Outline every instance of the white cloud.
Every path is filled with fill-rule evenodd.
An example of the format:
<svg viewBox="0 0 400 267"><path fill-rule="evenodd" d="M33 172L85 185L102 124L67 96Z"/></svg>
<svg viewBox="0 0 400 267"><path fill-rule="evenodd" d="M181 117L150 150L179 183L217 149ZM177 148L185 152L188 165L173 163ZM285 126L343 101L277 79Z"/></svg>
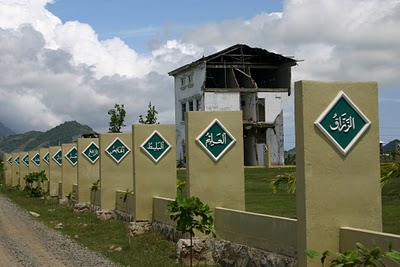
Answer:
<svg viewBox="0 0 400 267"><path fill-rule="evenodd" d="M145 114L149 100L155 104L162 122L173 123L174 104L173 93L173 79L166 74L172 70L234 44L243 43L299 59L305 59L293 68L293 81L301 79L332 80L377 80L381 90L391 91L399 86L400 66L397 59L400 55L400 33L400 0L320 0L285 0L282 13L266 13L262 11L251 19L237 19L210 23L186 29L181 40L151 40L155 45L149 54L141 54L129 47L118 37L100 41L98 35L90 25L74 21L63 22L44 8L53 1L47 0L0 0L0 71L2 75L0 87L0 121L17 131L45 130L67 119L73 119L91 126L100 131L107 130L108 117L107 112L116 103L124 103L128 114L127 124L137 122L138 114ZM293 113L284 115L292 126ZM33 113L38 113L43 119L38 121ZM23 107L34 112L22 112ZM380 97L392 98L384 94Z"/></svg>

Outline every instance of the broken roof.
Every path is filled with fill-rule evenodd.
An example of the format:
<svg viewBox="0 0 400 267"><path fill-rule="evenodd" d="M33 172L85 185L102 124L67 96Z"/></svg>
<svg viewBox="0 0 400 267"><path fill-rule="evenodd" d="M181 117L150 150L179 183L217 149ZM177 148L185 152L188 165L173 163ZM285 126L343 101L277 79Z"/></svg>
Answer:
<svg viewBox="0 0 400 267"><path fill-rule="evenodd" d="M288 64L291 66L297 65L297 61L293 58L283 56L279 54L273 53L261 48L253 48L248 46L244 44L237 44L230 47L205 57L204 56L198 60L180 67L168 73L171 77L187 69L197 65L210 62L222 56L244 56L249 58L257 56L257 60L261 63L268 65L277 65Z"/></svg>

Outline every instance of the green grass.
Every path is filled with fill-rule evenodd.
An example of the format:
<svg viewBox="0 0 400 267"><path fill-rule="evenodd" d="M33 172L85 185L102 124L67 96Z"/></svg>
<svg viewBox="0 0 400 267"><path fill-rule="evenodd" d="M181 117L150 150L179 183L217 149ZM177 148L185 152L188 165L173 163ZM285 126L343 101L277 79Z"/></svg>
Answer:
<svg viewBox="0 0 400 267"><path fill-rule="evenodd" d="M262 168L245 168L245 195L246 211L285 217L296 218L296 198L295 194L287 193L284 187L280 188L275 195L269 187L269 182L278 175L296 171L294 165L292 167ZM382 208L383 228L384 232L396 234L400 234L400 177L391 179L382 189ZM381 168L381 174L387 173L390 164L383 164ZM185 170L178 170L178 178L185 179ZM365 215L369 217L374 215Z"/></svg>
<svg viewBox="0 0 400 267"><path fill-rule="evenodd" d="M279 188L275 195L269 185L270 181L278 175L281 175L295 171L295 167L283 167L281 168L245 168L245 195L246 211L285 217L294 218L296 217L296 211L295 194L287 193L283 188Z"/></svg>
<svg viewBox="0 0 400 267"><path fill-rule="evenodd" d="M283 186L275 195L269 187L269 182L277 175L295 171L295 167L285 167L283 168L274 168L270 169L260 168L245 168L245 174L246 210L259 213L287 217L292 218L296 218L296 199L295 194L290 194L285 191ZM398 178L392 178L382 189L382 209L383 231L389 233L400 234L400 177ZM386 173L389 165L382 165L381 172ZM365 216L374 216L372 214Z"/></svg>

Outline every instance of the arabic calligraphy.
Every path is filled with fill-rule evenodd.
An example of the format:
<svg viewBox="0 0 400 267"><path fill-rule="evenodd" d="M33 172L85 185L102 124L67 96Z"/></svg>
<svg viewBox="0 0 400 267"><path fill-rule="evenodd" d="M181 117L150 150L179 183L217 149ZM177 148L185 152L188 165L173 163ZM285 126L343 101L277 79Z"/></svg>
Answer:
<svg viewBox="0 0 400 267"><path fill-rule="evenodd" d="M88 157L92 157L90 158L98 156L99 152L99 150L97 149L89 149L88 152Z"/></svg>
<svg viewBox="0 0 400 267"><path fill-rule="evenodd" d="M146 149L156 151L164 150L165 148L165 144L164 146L165 142L164 141L160 141L158 142L154 142L155 146L153 148L153 142L148 142L147 147Z"/></svg>
<svg viewBox="0 0 400 267"><path fill-rule="evenodd" d="M124 154L125 152L125 146L121 145L123 146L117 146L119 147L112 146L111 152L110 150L109 152L111 155L116 154Z"/></svg>
<svg viewBox="0 0 400 267"><path fill-rule="evenodd" d="M219 133L215 135L216 141L214 141L214 138L213 133L211 133L207 132L206 135L207 139L205 141L206 148L207 146L211 146L211 147L215 145L222 145L226 144L226 133Z"/></svg>
<svg viewBox="0 0 400 267"><path fill-rule="evenodd" d="M346 133L350 131L351 130L355 130L355 122L354 117L350 116L347 117L347 116L346 112L339 116L338 116L336 112L332 118L334 119L334 126L330 125L329 126L332 131L337 131L342 132L342 131Z"/></svg>

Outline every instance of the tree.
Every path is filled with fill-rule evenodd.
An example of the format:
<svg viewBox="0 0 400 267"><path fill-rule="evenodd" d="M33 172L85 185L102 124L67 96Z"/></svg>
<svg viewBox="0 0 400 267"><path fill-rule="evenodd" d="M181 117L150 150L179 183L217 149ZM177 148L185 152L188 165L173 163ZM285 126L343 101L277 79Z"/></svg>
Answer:
<svg viewBox="0 0 400 267"><path fill-rule="evenodd" d="M126 112L124 108L124 104L115 104L114 108L109 110L108 113L111 116L109 124L109 133L121 133L121 128L125 126L124 121L126 114Z"/></svg>
<svg viewBox="0 0 400 267"><path fill-rule="evenodd" d="M144 124L159 124L159 122L157 122L157 116L158 112L156 111L155 106L152 106L151 102L149 102L148 109L145 121L143 118L143 115L140 115L139 118L139 123Z"/></svg>

